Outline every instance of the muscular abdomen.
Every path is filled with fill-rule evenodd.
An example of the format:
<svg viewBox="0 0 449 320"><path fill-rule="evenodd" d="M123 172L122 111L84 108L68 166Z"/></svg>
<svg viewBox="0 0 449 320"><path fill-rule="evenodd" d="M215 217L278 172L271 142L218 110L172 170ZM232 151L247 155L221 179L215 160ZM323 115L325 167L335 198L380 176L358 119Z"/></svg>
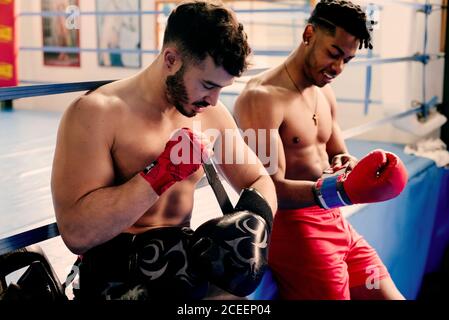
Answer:
<svg viewBox="0 0 449 320"><path fill-rule="evenodd" d="M315 181L324 173L322 172L330 166L324 144L318 144L305 147L293 146L284 146L286 159L286 173L285 175L286 179Z"/></svg>
<svg viewBox="0 0 449 320"><path fill-rule="evenodd" d="M177 183L167 190L159 199L132 227L128 228L125 232L135 233L137 234L153 228L168 226L190 226L190 219L193 208L194 194L196 183L202 175L197 173L189 179Z"/></svg>

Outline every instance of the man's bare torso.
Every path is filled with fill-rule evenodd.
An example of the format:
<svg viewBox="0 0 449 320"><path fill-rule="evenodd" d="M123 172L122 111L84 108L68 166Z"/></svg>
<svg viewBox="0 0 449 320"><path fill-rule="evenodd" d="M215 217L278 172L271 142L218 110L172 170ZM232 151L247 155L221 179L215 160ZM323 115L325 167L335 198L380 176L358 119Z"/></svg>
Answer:
<svg viewBox="0 0 449 320"><path fill-rule="evenodd" d="M295 180L315 180L322 175L324 169L329 168L329 162L326 145L332 135L332 122L331 107L324 88L313 86L305 89L301 94L296 88L292 88L292 84L286 76L282 66L264 73L250 81L247 86L247 90L255 89L264 91L271 96L267 106L282 113L282 120L278 129L284 150L285 158L285 178ZM317 114L317 126L313 118L313 114Z"/></svg>
<svg viewBox="0 0 449 320"><path fill-rule="evenodd" d="M174 130L184 127L193 128L193 121L201 121L202 129L208 129L204 124L207 115L199 114L195 117L188 118L181 115L169 118L159 112L150 105L143 105L144 101L133 93L133 86L131 78L104 86L89 94L89 99L99 99L109 109L111 122L113 143L110 147L110 155L114 170L111 179L113 185L119 185L131 179L159 156ZM193 205L193 195L196 184L201 178L204 172L201 168L189 178L177 183L168 189L148 211L130 228L123 232L139 233L152 228L164 226L179 225L189 226Z"/></svg>

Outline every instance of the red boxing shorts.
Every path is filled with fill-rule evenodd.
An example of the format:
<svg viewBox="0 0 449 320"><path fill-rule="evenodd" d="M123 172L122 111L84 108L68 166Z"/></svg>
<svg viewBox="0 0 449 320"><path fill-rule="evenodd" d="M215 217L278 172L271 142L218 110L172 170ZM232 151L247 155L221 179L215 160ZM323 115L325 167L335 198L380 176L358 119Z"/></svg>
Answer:
<svg viewBox="0 0 449 320"><path fill-rule="evenodd" d="M288 210L279 210L275 216L269 251L269 264L278 283L280 299L302 299L311 300L350 299L350 288L365 285L370 289L378 288L379 281L389 276L388 272L374 249L352 227L342 215L338 208L326 210L316 206L307 208Z"/></svg>

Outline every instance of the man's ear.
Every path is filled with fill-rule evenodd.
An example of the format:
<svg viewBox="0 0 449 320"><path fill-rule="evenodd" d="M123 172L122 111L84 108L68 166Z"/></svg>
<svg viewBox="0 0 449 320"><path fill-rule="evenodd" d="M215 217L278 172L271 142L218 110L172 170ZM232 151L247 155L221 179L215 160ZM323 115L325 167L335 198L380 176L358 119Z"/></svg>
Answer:
<svg viewBox="0 0 449 320"><path fill-rule="evenodd" d="M180 69L182 65L182 61L181 56L179 52L176 48L172 47L166 47L163 51L163 56L164 66L167 71L171 74L175 73Z"/></svg>
<svg viewBox="0 0 449 320"><path fill-rule="evenodd" d="M304 30L303 35L303 41L305 45L308 45L310 43L314 36L316 31L315 27L311 24L307 24Z"/></svg>

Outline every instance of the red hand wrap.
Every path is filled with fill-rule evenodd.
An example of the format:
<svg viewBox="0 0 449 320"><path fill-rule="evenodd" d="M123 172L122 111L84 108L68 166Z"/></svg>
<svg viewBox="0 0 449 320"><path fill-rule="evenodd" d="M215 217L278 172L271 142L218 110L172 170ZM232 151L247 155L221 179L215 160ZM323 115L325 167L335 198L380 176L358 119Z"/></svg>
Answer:
<svg viewBox="0 0 449 320"><path fill-rule="evenodd" d="M166 145L164 150L157 159L148 166L140 174L152 187L159 196L177 181L184 180L198 170L202 164L207 158L207 150L205 145L201 142L201 138L196 135L193 131L187 128L182 128L173 135Z"/></svg>

